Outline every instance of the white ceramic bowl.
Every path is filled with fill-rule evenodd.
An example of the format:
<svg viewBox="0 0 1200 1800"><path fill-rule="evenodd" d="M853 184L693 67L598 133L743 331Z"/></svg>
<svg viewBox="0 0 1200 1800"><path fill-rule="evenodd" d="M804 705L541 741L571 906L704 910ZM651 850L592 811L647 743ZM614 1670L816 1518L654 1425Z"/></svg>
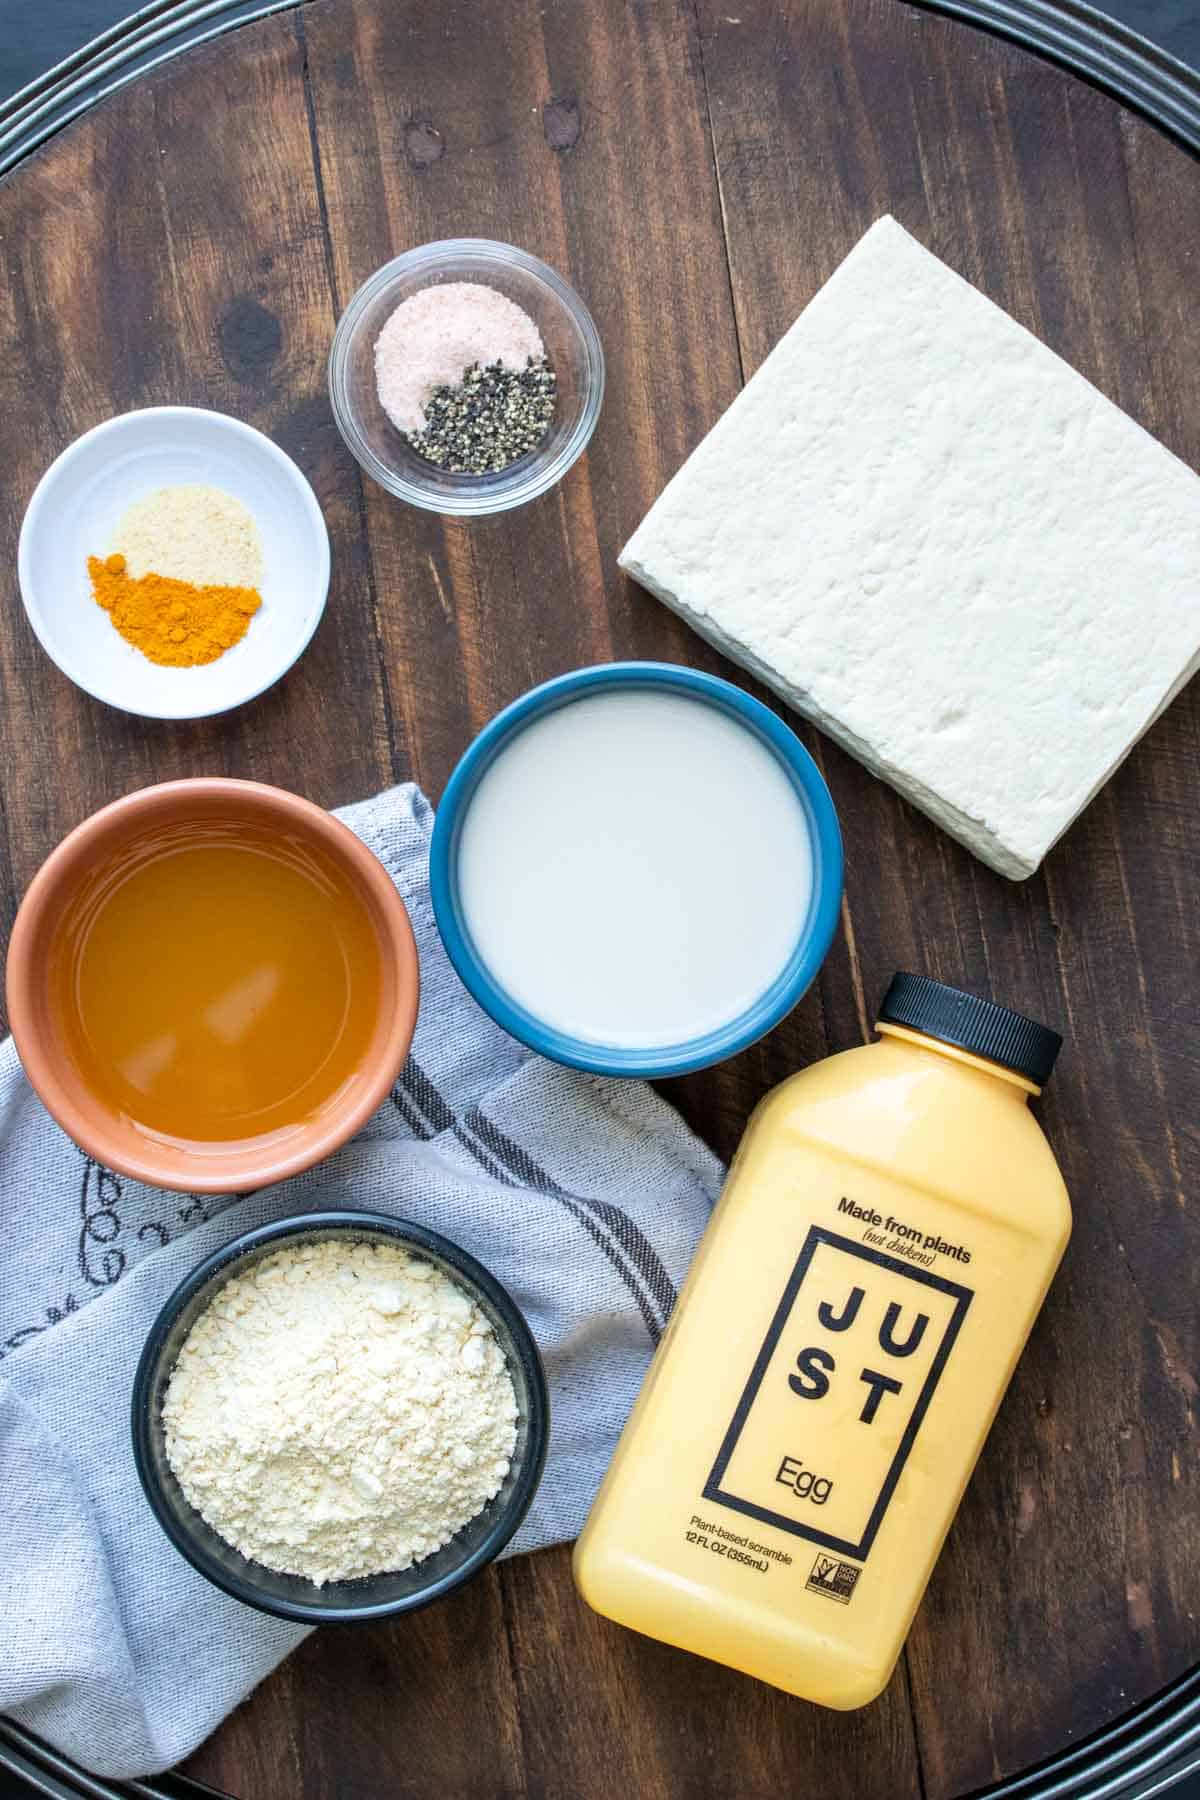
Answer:
<svg viewBox="0 0 1200 1800"><path fill-rule="evenodd" d="M233 417L203 409L167 405L118 415L81 436L47 469L30 500L21 530L18 558L19 582L28 618L42 646L64 674L92 696L126 711L148 717L182 719L220 713L256 697L288 671L310 641L325 606L331 559L327 531L314 492L296 464L265 435ZM195 482L223 489L245 505L256 520L263 547L262 609L252 619L246 636L213 663L189 668L158 666L122 638L92 596L86 558L107 553L118 518L133 501L156 488Z"/></svg>

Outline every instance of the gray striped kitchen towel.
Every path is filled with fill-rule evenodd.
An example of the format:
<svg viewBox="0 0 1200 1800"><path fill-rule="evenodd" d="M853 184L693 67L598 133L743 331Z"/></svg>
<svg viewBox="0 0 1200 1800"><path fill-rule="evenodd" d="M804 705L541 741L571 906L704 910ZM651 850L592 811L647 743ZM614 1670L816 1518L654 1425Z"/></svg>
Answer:
<svg viewBox="0 0 1200 1800"><path fill-rule="evenodd" d="M523 1308L546 1358L553 1409L552 1441L543 1486L511 1551L529 1551L576 1535L668 1315L721 1180L720 1165L648 1086L569 1072L528 1053L476 1008L446 959L432 917L426 878L432 809L412 785L349 808L341 815L390 870L411 914L422 963L422 1008L412 1055L392 1094L361 1135L318 1169L274 1188L228 1201L153 1190L90 1162L47 1117L25 1080L10 1039L0 1050L0 1709L97 1773L120 1778L161 1770L185 1756L306 1634L230 1600L194 1572L163 1536L138 1487L129 1442L128 1405L134 1367L151 1320L176 1284L202 1257L247 1228L286 1214L332 1205L379 1209L424 1222L465 1246L493 1270Z"/></svg>

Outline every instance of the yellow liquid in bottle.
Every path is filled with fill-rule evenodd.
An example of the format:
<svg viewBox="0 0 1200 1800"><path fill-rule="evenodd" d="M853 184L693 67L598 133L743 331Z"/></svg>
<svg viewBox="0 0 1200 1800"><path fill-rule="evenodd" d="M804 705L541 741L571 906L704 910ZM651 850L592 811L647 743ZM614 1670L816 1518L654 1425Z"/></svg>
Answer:
<svg viewBox="0 0 1200 1800"><path fill-rule="evenodd" d="M904 1028L881 1023L884 1041L831 1058L783 1083L757 1109L575 1553L575 1579L587 1603L612 1619L836 1709L872 1700L887 1684L949 1525L1070 1234L1070 1205L1054 1157L1025 1101L1037 1089L1010 1071Z"/></svg>
<svg viewBox="0 0 1200 1800"><path fill-rule="evenodd" d="M380 953L376 930L361 896L335 861L311 842L241 824L230 826L195 822L152 834L96 869L61 923L50 953L51 990L59 1031L89 1090L104 1104L155 1137L182 1142L237 1142L290 1128L320 1113L356 1076L375 1031L380 1005Z"/></svg>

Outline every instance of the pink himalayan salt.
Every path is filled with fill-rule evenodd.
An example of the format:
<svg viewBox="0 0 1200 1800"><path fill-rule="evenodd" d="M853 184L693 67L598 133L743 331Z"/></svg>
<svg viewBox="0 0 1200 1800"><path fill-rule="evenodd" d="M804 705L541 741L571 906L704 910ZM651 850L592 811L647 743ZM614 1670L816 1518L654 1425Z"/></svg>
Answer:
<svg viewBox="0 0 1200 1800"><path fill-rule="evenodd" d="M535 323L520 307L493 288L478 283L452 282L425 287L399 305L384 324L375 346L375 366L379 401L396 428L409 435L425 429L424 405L438 386L459 384L472 364L486 367L497 362L518 371L546 353Z"/></svg>

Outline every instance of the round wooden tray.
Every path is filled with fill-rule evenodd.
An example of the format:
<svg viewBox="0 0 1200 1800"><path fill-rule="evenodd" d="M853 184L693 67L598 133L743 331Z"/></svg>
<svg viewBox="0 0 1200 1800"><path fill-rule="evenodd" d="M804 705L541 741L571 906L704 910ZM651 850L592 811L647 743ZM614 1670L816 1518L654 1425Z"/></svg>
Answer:
<svg viewBox="0 0 1200 1800"><path fill-rule="evenodd" d="M459 752L490 713L535 681L590 660L649 655L720 669L717 656L614 568L617 550L664 483L869 222L886 210L1047 341L1193 466L1200 466L1200 170L1186 148L1106 95L1002 40L896 0L518 0L432 9L418 0L316 0L245 27L140 78L21 161L0 186L3 522L11 553L35 478L67 441L114 410L172 400L223 407L270 432L310 473L331 528L336 575L325 622L297 671L252 708L206 724L155 726L95 705L59 678L24 626L12 559L0 632L0 717L7 774L0 874L5 926L40 859L85 812L146 781L209 771L277 781L330 806L412 775L436 798ZM387 1628L317 1634L196 1754L191 1769L246 1800L336 1795L749 1796L818 1792L824 1800L959 1796L1026 1769L1124 1714L1198 1662L1196 1216L1198 1061L1189 976L1198 958L1200 692L1185 691L1029 884L997 879L815 732L804 731L841 809L847 848L847 919L817 988L772 1039L729 1066L668 1088L697 1131L728 1155L757 1096L797 1066L862 1039L891 969L921 967L1062 1024L1069 1042L1042 1112L1076 1200L1077 1232L886 1696L858 1715L830 1715L595 1619L573 1595L565 1549L507 1562L442 1607ZM590 454L558 491L525 512L480 526L445 525L363 485L330 420L323 370L336 315L360 280L401 246L463 231L517 240L564 270L593 307L610 361L610 392Z"/></svg>

